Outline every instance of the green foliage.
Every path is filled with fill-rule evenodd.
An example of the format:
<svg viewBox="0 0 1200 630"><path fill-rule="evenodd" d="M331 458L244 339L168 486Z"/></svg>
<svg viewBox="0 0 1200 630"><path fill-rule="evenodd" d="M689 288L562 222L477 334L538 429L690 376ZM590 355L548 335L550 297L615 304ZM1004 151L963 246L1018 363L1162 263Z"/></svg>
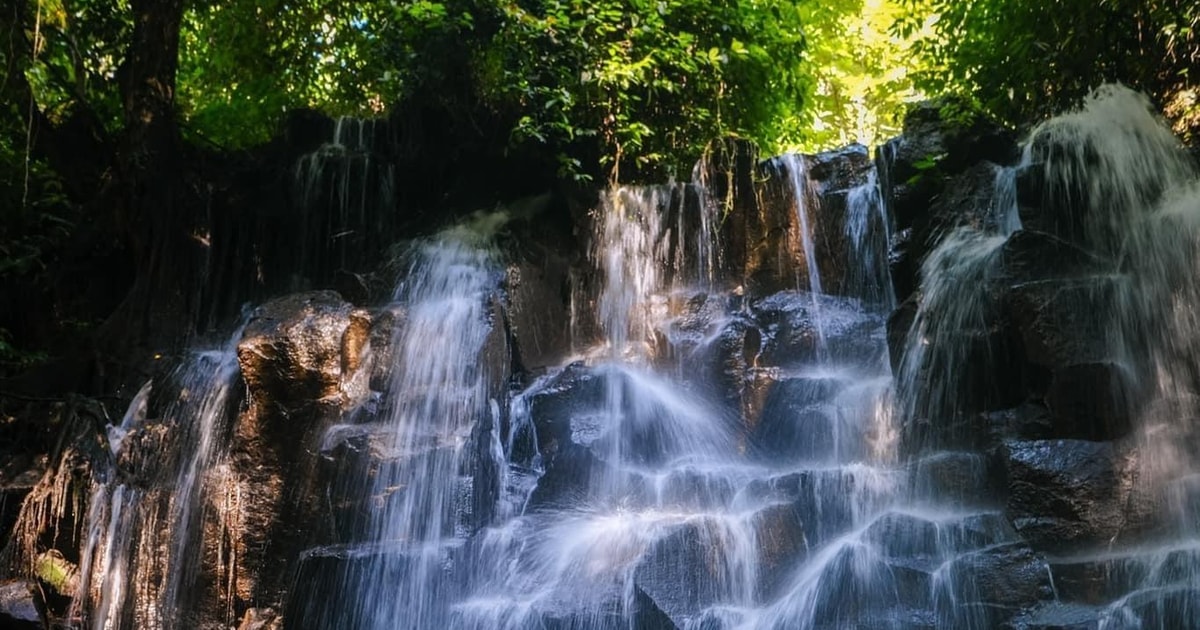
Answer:
<svg viewBox="0 0 1200 630"><path fill-rule="evenodd" d="M844 77L875 74L894 57L877 53L888 39L877 38L866 56L844 29L864 4L863 0L814 1L760 0L754 2L682 0L419 0L340 3L316 1L241 1L194 5L187 14L181 56L179 97L190 126L221 144L237 145L266 139L284 109L310 106L335 114L377 115L398 101L448 112L451 118L470 125L482 111L507 121L512 146L539 146L558 154L563 176L586 177L595 167L584 163L595 152L609 171L658 176L686 168L710 138L727 133L753 138L771 151L797 145L829 145L846 137L831 132L819 138L809 130L815 117L804 109L823 93L818 85L835 85L836 98L826 96L820 116L833 127L858 116L836 117L835 109L848 107L849 98L883 101L905 93L894 76L843 90ZM820 77L819 70L834 57L846 67Z"/></svg>
<svg viewBox="0 0 1200 630"><path fill-rule="evenodd" d="M598 3L575 0L548 0L538 3L502 3L502 27L485 57L482 91L499 105L522 113L514 130L514 140L543 142L566 147L583 137L599 140L604 162L616 172L624 163L642 172L679 171L697 157L706 141L719 134L730 133L751 137L769 145L787 133L778 127L811 93L812 80L800 71L804 42L800 11L795 3L779 0L750 3L697 1L606 0Z"/></svg>
<svg viewBox="0 0 1200 630"><path fill-rule="evenodd" d="M15 36L27 42L31 53L16 60L17 67L23 68L27 80L34 91L38 105L51 120L65 120L84 103L105 124L116 125L120 118L120 97L117 81L117 75L131 27L125 3L111 0L42 0L27 3L25 31ZM20 48L10 47L3 55L20 54Z"/></svg>
<svg viewBox="0 0 1200 630"><path fill-rule="evenodd" d="M56 259L73 232L77 221L75 208L66 198L61 181L42 161L35 159L27 152L23 143L4 141L0 143L0 291L14 291L15 287L48 285ZM0 373L44 361L46 354L28 346L28 340L17 339L0 324ZM0 298L10 307L28 299L28 295L13 293ZM2 126L8 128L9 138L18 137L19 125L13 124L17 118L10 116Z"/></svg>
<svg viewBox="0 0 1200 630"><path fill-rule="evenodd" d="M728 133L756 140L769 152L790 148L818 149L857 140L868 143L897 131L903 104L917 97L906 69L909 41L890 37L885 29L898 19L894 0L363 0L195 0L187 4L181 35L176 99L185 131L232 149L269 140L286 110L308 106L333 115L380 116L396 105L445 112L453 124L469 127L485 117L501 121L499 132L513 149L531 148L557 155L562 176L583 178L600 171L640 178L683 173L710 138ZM28 38L39 23L37 52L24 64L40 105L57 121L85 103L111 131L121 126L119 74L131 28L128 5L120 0L25 0Z"/></svg>
<svg viewBox="0 0 1200 630"><path fill-rule="evenodd" d="M816 78L816 88L808 107L794 110L792 126L800 149L815 151L856 142L870 145L898 134L906 106L922 97L911 82L913 37L897 37L890 29L902 13L893 0L832 0L823 3L809 2L800 4L809 44L802 71Z"/></svg>
<svg viewBox="0 0 1200 630"><path fill-rule="evenodd" d="M1200 61L1200 5L1190 0L971 0L903 0L904 10L894 26L895 35L918 38L916 79L918 86L933 93L973 94L986 110L1013 124L1026 122L1075 103L1101 82L1120 81L1148 93L1162 105L1181 133L1198 128L1197 90L1200 86L1191 69Z"/></svg>

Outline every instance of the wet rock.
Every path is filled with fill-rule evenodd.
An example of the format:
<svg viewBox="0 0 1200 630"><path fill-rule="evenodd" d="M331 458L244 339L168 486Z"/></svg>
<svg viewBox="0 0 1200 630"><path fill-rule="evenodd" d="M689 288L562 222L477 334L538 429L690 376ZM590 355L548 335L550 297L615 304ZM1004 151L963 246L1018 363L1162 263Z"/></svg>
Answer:
<svg viewBox="0 0 1200 630"><path fill-rule="evenodd" d="M751 404L748 393L748 372L758 362L763 342L762 333L748 317L735 316L717 324L719 329L714 338L702 340L700 344L683 359L684 363L695 366L695 370L689 370L685 377L697 386L713 393L732 414L740 414Z"/></svg>
<svg viewBox="0 0 1200 630"><path fill-rule="evenodd" d="M588 443L600 435L595 417L605 402L606 388L605 376L579 361L566 367L548 384L529 397L530 413L536 430L538 444L543 453L549 455L578 439Z"/></svg>
<svg viewBox="0 0 1200 630"><path fill-rule="evenodd" d="M704 609L750 590L753 586L746 583L747 575L739 563L753 561L744 555L750 551L748 538L737 539L750 533L735 523L720 522L714 519L698 519L693 522L683 524L650 545L634 572L635 582L667 616L680 625L687 619L698 615Z"/></svg>
<svg viewBox="0 0 1200 630"><path fill-rule="evenodd" d="M748 140L726 137L711 142L696 169L700 183L706 187L711 200L718 204L725 219L721 223L718 237L723 246L726 279L734 283L742 283L752 292L770 292L795 281L794 270L774 262L788 260L787 256L772 258L772 254L780 254L785 244L779 235L785 234L789 223L785 207L781 204L766 203L760 207L755 180L756 166L759 160L758 147Z"/></svg>
<svg viewBox="0 0 1200 630"><path fill-rule="evenodd" d="M811 313L811 300L800 294L787 292L774 294L752 304L753 316L762 333L762 350L760 364L775 366L797 363L814 357L818 341L818 332Z"/></svg>
<svg viewBox="0 0 1200 630"><path fill-rule="evenodd" d="M948 591L955 608L949 612L951 618L959 620L955 627L963 627L962 622L973 618L978 621L981 617L986 619L985 625L976 627L995 627L1022 611L1054 598L1054 593L1049 570L1043 558L1022 541L995 545L959 556L943 569L945 578L942 584Z"/></svg>
<svg viewBox="0 0 1200 630"><path fill-rule="evenodd" d="M1101 630L1101 619L1105 616L1103 608L1072 603L1048 602L1013 618L1003 627L1012 630Z"/></svg>
<svg viewBox="0 0 1200 630"><path fill-rule="evenodd" d="M334 289L348 302L359 307L364 307L368 305L371 293L368 280L364 275L342 270L337 270L334 275Z"/></svg>
<svg viewBox="0 0 1200 630"><path fill-rule="evenodd" d="M805 543L809 548L818 548L833 538L844 533L854 524L856 516L877 509L898 491L894 478L884 471L855 467L839 469L802 470L752 482L745 491L747 497L790 507L792 516L803 523Z"/></svg>
<svg viewBox="0 0 1200 630"><path fill-rule="evenodd" d="M862 540L872 543L884 556L926 567L930 570L937 569L945 558L1016 540L1015 532L1000 512L989 512L957 516L932 513L924 516L918 513L890 512L878 517L863 533Z"/></svg>
<svg viewBox="0 0 1200 630"><path fill-rule="evenodd" d="M561 608L546 606L540 607L540 627L546 630L675 630L679 628L648 594L639 587L635 586L627 606L625 593L614 593L606 598L588 594L592 602L562 602Z"/></svg>
<svg viewBox="0 0 1200 630"><path fill-rule="evenodd" d="M843 147L807 156L808 177L818 185L820 194L838 191L845 191L867 183L869 171L874 165L866 147L860 144L854 143Z"/></svg>
<svg viewBox="0 0 1200 630"><path fill-rule="evenodd" d="M1015 133L971 110L971 106L942 100L919 103L905 117L902 135L879 147L876 158L884 200L898 232L912 230L905 245L892 264L893 282L899 301L905 300L916 289L920 263L947 228L964 223L982 223L986 218L995 184L995 165L1012 165L1020 158Z"/></svg>
<svg viewBox="0 0 1200 630"><path fill-rule="evenodd" d="M1130 432L1141 396L1137 389L1139 367L1123 364L1113 359L1118 349L1110 334L1119 280L1108 275L1027 282L1010 287L1002 298L1004 310L1027 366L1029 397L1044 403L1051 417L1051 425L1045 437L1103 440L1123 437Z"/></svg>
<svg viewBox="0 0 1200 630"><path fill-rule="evenodd" d="M888 272L896 298L902 302L910 300L919 287L921 258L926 252L924 244L914 241L913 228L909 227L897 231L892 235L888 251Z"/></svg>
<svg viewBox="0 0 1200 630"><path fill-rule="evenodd" d="M277 409L284 413L294 412L311 405L346 406L358 402L347 389L361 365L370 330L370 316L365 312L356 310L333 292L323 291L290 295L269 302L260 307L248 325L238 346L238 359L251 396L260 405Z"/></svg>
<svg viewBox="0 0 1200 630"><path fill-rule="evenodd" d="M941 451L920 458L910 464L910 475L914 496L925 499L953 500L957 505L987 505L995 501L1003 482L998 482L995 462L987 454L965 451Z"/></svg>
<svg viewBox="0 0 1200 630"><path fill-rule="evenodd" d="M1052 436L1092 440L1103 440L1123 437L1132 431L1135 412L1132 377L1124 367L1111 361L1062 366L1054 371L1045 399L1046 404L1054 419Z"/></svg>
<svg viewBox="0 0 1200 630"><path fill-rule="evenodd" d="M599 476L598 471L606 466L592 454L590 449L568 442L557 449L549 459L544 473L538 480L537 485L529 496L526 509L530 511L551 510L569 508L584 504L589 496L589 490L593 479Z"/></svg>
<svg viewBox="0 0 1200 630"><path fill-rule="evenodd" d="M315 535L297 524L330 521L326 511L330 500L317 485L321 433L349 410L367 401L371 371L371 318L366 311L356 309L329 290L285 296L262 305L248 324L238 347L238 358L249 395L249 404L233 424L228 489L239 497L235 514L226 516L231 552L240 562L233 597L262 606L278 606L298 553Z"/></svg>
<svg viewBox="0 0 1200 630"><path fill-rule="evenodd" d="M0 583L0 627L13 630L40 630L45 627L42 622L41 610L43 606L36 596L37 586L32 583L18 580Z"/></svg>
<svg viewBox="0 0 1200 630"><path fill-rule="evenodd" d="M1200 597L1200 590L1196 583L1196 567L1200 565L1200 549L1193 547L1168 547L1134 549L1123 552L1099 549L1072 556L1059 557L1051 561L1056 589L1063 600L1096 606L1106 606L1114 602L1128 602L1130 610L1121 610L1121 606L1116 607L1118 616L1143 609L1161 608L1164 613L1174 605L1177 591L1191 591L1191 598ZM1181 627L1171 622L1161 626L1156 623L1150 627Z"/></svg>
<svg viewBox="0 0 1200 630"><path fill-rule="evenodd" d="M434 557L422 559L420 552L395 541L372 545L343 545L312 548L300 554L292 589L285 606L281 625L284 630L323 630L369 626L380 619L401 620L410 618L418 606L387 586L402 584L417 571L427 579L422 585L434 599L430 604L449 607L458 568L454 554L444 549L439 549ZM348 589L363 589L376 596L368 598L348 593ZM430 571L422 562L434 562L438 568ZM428 607L423 613L430 615Z"/></svg>
<svg viewBox="0 0 1200 630"><path fill-rule="evenodd" d="M33 571L39 580L59 595L71 597L76 593L79 585L79 568L75 563L68 561L59 550L52 549L39 555L34 564Z"/></svg>
<svg viewBox="0 0 1200 630"><path fill-rule="evenodd" d="M238 630L282 630L283 626L282 618L271 608L250 608L245 613L237 629Z"/></svg>
<svg viewBox="0 0 1200 630"><path fill-rule="evenodd" d="M1029 229L1022 229L1009 236L1000 249L1000 271L996 280L1016 284L1041 280L1079 278L1109 271L1111 265L1098 256L1054 235Z"/></svg>
<svg viewBox="0 0 1200 630"><path fill-rule="evenodd" d="M860 145L851 145L843 148L811 155L788 154L771 158L759 165L757 177L760 181L758 196L763 231L754 235L758 240L758 246L751 250L759 269L773 269L769 283L752 274L747 280L753 293L760 295L784 289L807 288L818 278L823 292L834 295L843 295L856 286L849 261L851 245L847 235L855 189L868 184L871 161L865 148Z"/></svg>
<svg viewBox="0 0 1200 630"><path fill-rule="evenodd" d="M1120 536L1136 534L1147 527L1148 514L1129 509L1137 503L1133 501L1137 452L1110 443L1078 440L1032 440L1005 442L1009 495L1006 510L1016 529L1035 549L1057 551L1105 544Z"/></svg>
<svg viewBox="0 0 1200 630"><path fill-rule="evenodd" d="M1162 589L1150 589L1135 592L1129 595L1116 619L1128 623L1133 627L1156 628L1185 628L1193 625L1200 616L1200 590L1193 581Z"/></svg>
<svg viewBox="0 0 1200 630"><path fill-rule="evenodd" d="M754 515L753 522L757 542L759 579L758 592L760 598L765 601L773 600L786 585L787 580L809 551L809 544L804 529L804 521L795 504L776 504L765 508Z"/></svg>
<svg viewBox="0 0 1200 630"><path fill-rule="evenodd" d="M1111 277L1035 281L1009 287L1001 299L1007 318L1011 321L1019 337L1024 355L1029 362L1046 370L1060 366L1109 360L1113 350L1109 341L1109 314L1113 312L1115 289Z"/></svg>
<svg viewBox="0 0 1200 630"><path fill-rule="evenodd" d="M867 545L836 542L830 548L822 551L822 563L807 570L803 586L810 590L802 595L806 603L805 618L797 625L820 628L879 627L906 609L923 608L929 605L929 575L923 571L889 560Z"/></svg>
<svg viewBox="0 0 1200 630"><path fill-rule="evenodd" d="M981 423L987 427L989 436L998 441L1008 439L1039 440L1052 438L1054 433L1054 419L1044 405L1032 403L1026 403L1016 407L983 413Z"/></svg>
<svg viewBox="0 0 1200 630"><path fill-rule="evenodd" d="M828 358L847 365L873 366L877 360L882 360L883 336L885 332L883 316L854 300L820 295L816 301L807 293L784 291L751 302L751 316L761 332L761 350L755 364L759 366L793 366L809 363L824 351Z"/></svg>
<svg viewBox="0 0 1200 630"><path fill-rule="evenodd" d="M118 473L123 482L135 487L148 488L159 482L177 468L180 453L173 427L161 421L149 421L128 432L121 441L121 449L117 455L116 461Z"/></svg>
<svg viewBox="0 0 1200 630"><path fill-rule="evenodd" d="M1096 605L1105 605L1134 590L1145 580L1151 567L1144 559L1126 555L1113 555L1098 551L1051 559L1050 564L1056 590L1065 601Z"/></svg>
<svg viewBox="0 0 1200 630"><path fill-rule="evenodd" d="M971 111L969 105L951 102L947 100L919 102L906 114L903 123L902 135L885 143L878 153L896 198L892 203L901 225L910 225L914 214L920 213L920 201L936 194L936 188L928 189L933 178L920 175L955 174L983 161L999 164L1014 164L1020 157L1015 133L986 118L980 113Z"/></svg>
<svg viewBox="0 0 1200 630"><path fill-rule="evenodd" d="M489 331L480 349L478 363L486 393L489 399L498 402L507 400L507 392L513 371L513 358L512 335L508 323L507 311L498 296L493 295L489 304L488 319ZM500 405L502 414L507 405Z"/></svg>
<svg viewBox="0 0 1200 630"><path fill-rule="evenodd" d="M908 336L917 315L919 307L919 300L917 296L911 296L903 302L889 315L886 325L886 334L890 365L894 376L899 374L908 344Z"/></svg>
<svg viewBox="0 0 1200 630"><path fill-rule="evenodd" d="M772 386L763 406L762 420L750 436L759 451L779 461L816 461L835 460L841 455L837 451L839 433L842 429L840 417L833 405L833 399L844 387L838 378L792 378L779 381Z"/></svg>
<svg viewBox="0 0 1200 630"><path fill-rule="evenodd" d="M521 366L527 370L555 364L570 351L570 282L568 261L547 251L543 260L535 262L523 260L509 267L506 282L510 320L515 348Z"/></svg>
<svg viewBox="0 0 1200 630"><path fill-rule="evenodd" d="M398 306L384 307L373 314L368 336L371 356L369 363L369 372L368 387L375 392L382 392L388 389L393 374L395 359L393 352L395 341L405 325L407 313Z"/></svg>

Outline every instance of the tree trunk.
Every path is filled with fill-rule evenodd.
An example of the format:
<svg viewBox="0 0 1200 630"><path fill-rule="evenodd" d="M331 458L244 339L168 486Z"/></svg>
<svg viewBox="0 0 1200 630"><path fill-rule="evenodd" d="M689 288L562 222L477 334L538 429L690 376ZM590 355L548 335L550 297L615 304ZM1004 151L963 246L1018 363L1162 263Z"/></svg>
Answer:
<svg viewBox="0 0 1200 630"><path fill-rule="evenodd" d="M188 192L187 162L175 115L176 74L184 0L132 0L134 26L125 59L121 86L125 124L117 155L118 191L114 198L118 225L129 241L137 270L136 281L125 299L99 331L97 348L104 355L138 364L152 354L179 343L191 328L195 312L194 295L208 238L200 225L198 202Z"/></svg>

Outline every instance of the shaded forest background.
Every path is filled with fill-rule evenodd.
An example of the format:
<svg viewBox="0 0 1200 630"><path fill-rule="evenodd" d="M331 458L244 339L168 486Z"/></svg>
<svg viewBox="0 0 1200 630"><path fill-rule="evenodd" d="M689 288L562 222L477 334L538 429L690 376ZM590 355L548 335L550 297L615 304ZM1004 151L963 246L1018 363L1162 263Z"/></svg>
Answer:
<svg viewBox="0 0 1200 630"><path fill-rule="evenodd" d="M396 129L414 181L428 187L401 196L405 210L420 218L484 207L488 199L513 198L552 186L585 192L607 184L691 177L689 169L712 138L730 134L753 140L767 152L821 149L856 141L869 144L896 134L906 106L938 96L947 116L987 114L1018 129L1076 102L1100 82L1119 81L1146 92L1186 143L1200 138L1200 6L1188 0L423 0L336 2L317 0L13 0L0 9L0 94L6 114L0 118L0 376L39 374L7 389L89 382L91 394L104 393L113 380L99 364L143 361L214 325L214 296L195 295L219 218L261 202L266 180L292 177L282 157L303 138L304 121L325 116L386 117Z"/></svg>

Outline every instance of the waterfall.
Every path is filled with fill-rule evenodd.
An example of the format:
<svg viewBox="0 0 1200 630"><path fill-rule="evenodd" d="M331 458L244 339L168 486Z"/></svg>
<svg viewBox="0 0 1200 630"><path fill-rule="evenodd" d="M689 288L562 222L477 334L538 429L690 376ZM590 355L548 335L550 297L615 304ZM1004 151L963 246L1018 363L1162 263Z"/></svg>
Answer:
<svg viewBox="0 0 1200 630"><path fill-rule="evenodd" d="M821 273L818 265L816 247L813 236L814 232L810 217L810 189L804 155L796 153L786 153L778 159L779 175L786 177L791 189L791 199L794 203L797 220L797 229L805 263L805 272L818 339L818 350L824 353L826 345L825 325L821 313L821 302L820 297L822 293Z"/></svg>
<svg viewBox="0 0 1200 630"><path fill-rule="evenodd" d="M221 348L193 350L168 381L179 388L179 400L168 406L162 418L149 423L145 417L150 383L136 395L121 423L108 429L113 466L95 470L81 553L80 577L72 608L96 630L114 630L138 626L157 628L187 627L192 606L197 603L196 578L204 557L194 551L205 546L203 522L212 476L225 456L220 439L232 415L230 406L236 402L238 369L235 349L242 332L240 325Z"/></svg>
<svg viewBox="0 0 1200 630"><path fill-rule="evenodd" d="M373 457L353 477L365 484L370 512L363 515L357 542L351 547L311 550L310 561L325 556L342 559L341 576L320 576L330 588L313 601L299 602L297 627L342 628L448 627L447 604L453 598L449 566L482 515L477 494L491 495L477 458L498 457L499 413L493 382L504 374L493 374L482 354L498 322L491 308L500 275L492 249L480 232L460 227L414 245L410 266L395 290L395 307L404 311L404 320L394 336L390 382L375 421Z"/></svg>
<svg viewBox="0 0 1200 630"><path fill-rule="evenodd" d="M1116 483L1104 493L1121 493L1115 517L1124 521L1107 540L1058 541L1041 539L1035 521L1011 516L1024 508L1010 497L1006 517L978 541L1014 549L1032 535L1032 544L1050 547L1038 598L1047 602L1028 615L1029 624L1072 623L1090 619L1104 628L1166 628L1193 621L1200 610L1196 475L1200 461L1197 434L1190 419L1196 417L1196 311L1200 303L1194 280L1200 255L1200 192L1195 167L1143 97L1119 86L1106 86L1090 96L1078 111L1051 119L1033 130L1017 167L998 169L989 214L984 220L954 228L927 257L921 269L921 285L897 379L900 409L908 420L910 448L917 454L913 496L919 501L948 506L965 504L967 497L946 492L937 477L943 458L977 461L979 418L1002 421L988 411L1025 404L1011 388L1013 382L1049 379L1049 387L1083 367L1109 374L1108 389L1081 394L1101 399L1102 413L1133 416L1131 434L1101 417L1089 417L1082 429L1055 425L984 429L1017 434L1003 439L1014 463L1046 475L1071 468L1079 453L1092 453ZM935 574L934 593L940 622L960 627L990 627L996 622L987 611L958 607L964 589L982 588L975 579L946 567ZM1011 309L1033 308L1040 325L1015 340L1007 330ZM1081 491L1068 486L1026 490L1012 485L1023 502L1042 493ZM1070 309L1071 329L1049 323L1063 303ZM1095 572L1097 587L1082 591L1076 582L1082 572ZM1071 413L1049 393L1043 394L1049 414ZM1148 537L1137 519L1158 521ZM1038 440L1046 432L1068 440ZM1068 335L1042 341L1036 335ZM1085 344L1072 338L1090 333Z"/></svg>
<svg viewBox="0 0 1200 630"><path fill-rule="evenodd" d="M512 426L525 434L505 446L508 468L536 478L534 487L512 483L514 515L482 531L464 597L455 607L455 627L522 629L550 625L585 628L795 627L797 606L808 607L812 624L830 611L832 585L849 576L837 561L846 539L878 518L898 482L883 341L882 287L873 286L871 299L787 294L751 307L757 317L794 319L798 325L811 326L817 309L829 332L829 351L814 355L801 350L786 364L763 373L778 390L759 428L731 415L708 396L713 383L687 367L720 350L721 339L740 330L746 316L738 301L695 291L706 284L704 265L681 264L664 249L675 222L665 222L675 197L670 187L616 189L602 197L592 258L604 277L598 301L607 350L550 371L513 400ZM884 217L875 194L853 210L865 216ZM550 435L517 428L560 424ZM788 564L807 555L812 559L795 574ZM886 256L873 248L869 264L886 264ZM886 271L857 269L864 277L886 278ZM864 236L861 247L879 247L880 241L872 234ZM668 267L691 270L690 276L664 274ZM693 332L694 311L706 329ZM867 580L872 595L887 590Z"/></svg>
<svg viewBox="0 0 1200 630"><path fill-rule="evenodd" d="M1200 306L1200 292L1194 282L1200 261L1200 173L1144 97L1122 87L1108 86L1091 95L1078 112L1053 119L1034 130L1027 152L1039 166L1044 197L1065 203L1069 209L1064 230L1086 245L1117 260L1122 276L1116 283L1111 313L1107 317L1114 351L1147 399L1137 412L1134 427L1137 443L1136 494L1159 497L1169 517L1159 545L1124 551L1125 557L1109 561L1129 577L1130 591L1110 603L1102 627L1115 628L1138 623L1168 625L1179 619L1194 620L1200 611L1200 520L1196 518L1200 505L1196 481L1200 466L1200 437L1192 420L1199 412L1195 358L1200 350L1196 313Z"/></svg>
<svg viewBox="0 0 1200 630"><path fill-rule="evenodd" d="M852 262L847 281L847 293L892 308L896 307L896 298L889 271L888 258L892 229L883 199L877 171L872 169L869 173L866 181L850 190L847 196L847 215L845 223L845 235L849 243L848 256Z"/></svg>
<svg viewBox="0 0 1200 630"><path fill-rule="evenodd" d="M456 226L393 247L394 290L386 303L359 309L323 292L341 324L289 330L287 341L298 356L321 334L325 382L302 412L282 404L244 368L252 406L240 416L239 328L219 348L194 347L170 377L143 386L92 462L84 492L72 497L69 457L33 507L78 520L79 564L67 625L105 630L230 626L277 594L287 630L552 630L820 630L836 628L1174 628L1200 619L1200 343L1200 173L1142 96L1112 85L1087 98L1080 109L1035 126L1021 148L956 170L940 157L925 169L933 145L883 147L874 166L860 146L836 154L778 156L753 167L754 191L714 200L705 163L686 182L602 190L579 236L586 254L531 295L569 300L571 325L595 329L560 364L534 368L524 360L509 246L525 227L504 212L480 213ZM326 143L296 163L294 187L304 238L297 242L299 285L386 247L396 220L384 123L339 119ZM272 460L273 519L299 514L329 521L279 523L281 559L293 582L276 588L273 575L244 588L218 492L265 464L226 446L249 419L266 419L256 441L296 430L296 444L274 457L303 459L304 476ZM916 292L891 282L900 227L919 258ZM31 527L22 531L22 563L62 561ZM293 385L284 353L259 366ZM896 189L919 183L942 192L897 200Z"/></svg>
<svg viewBox="0 0 1200 630"><path fill-rule="evenodd" d="M289 268L295 274L300 274L319 282L333 272L344 269L353 269L387 246L395 224L394 166L386 154L388 126L381 120L340 117L334 121L330 139L311 152L300 156L295 164L292 183L294 203L299 213L295 257ZM305 288L297 278L293 288Z"/></svg>

